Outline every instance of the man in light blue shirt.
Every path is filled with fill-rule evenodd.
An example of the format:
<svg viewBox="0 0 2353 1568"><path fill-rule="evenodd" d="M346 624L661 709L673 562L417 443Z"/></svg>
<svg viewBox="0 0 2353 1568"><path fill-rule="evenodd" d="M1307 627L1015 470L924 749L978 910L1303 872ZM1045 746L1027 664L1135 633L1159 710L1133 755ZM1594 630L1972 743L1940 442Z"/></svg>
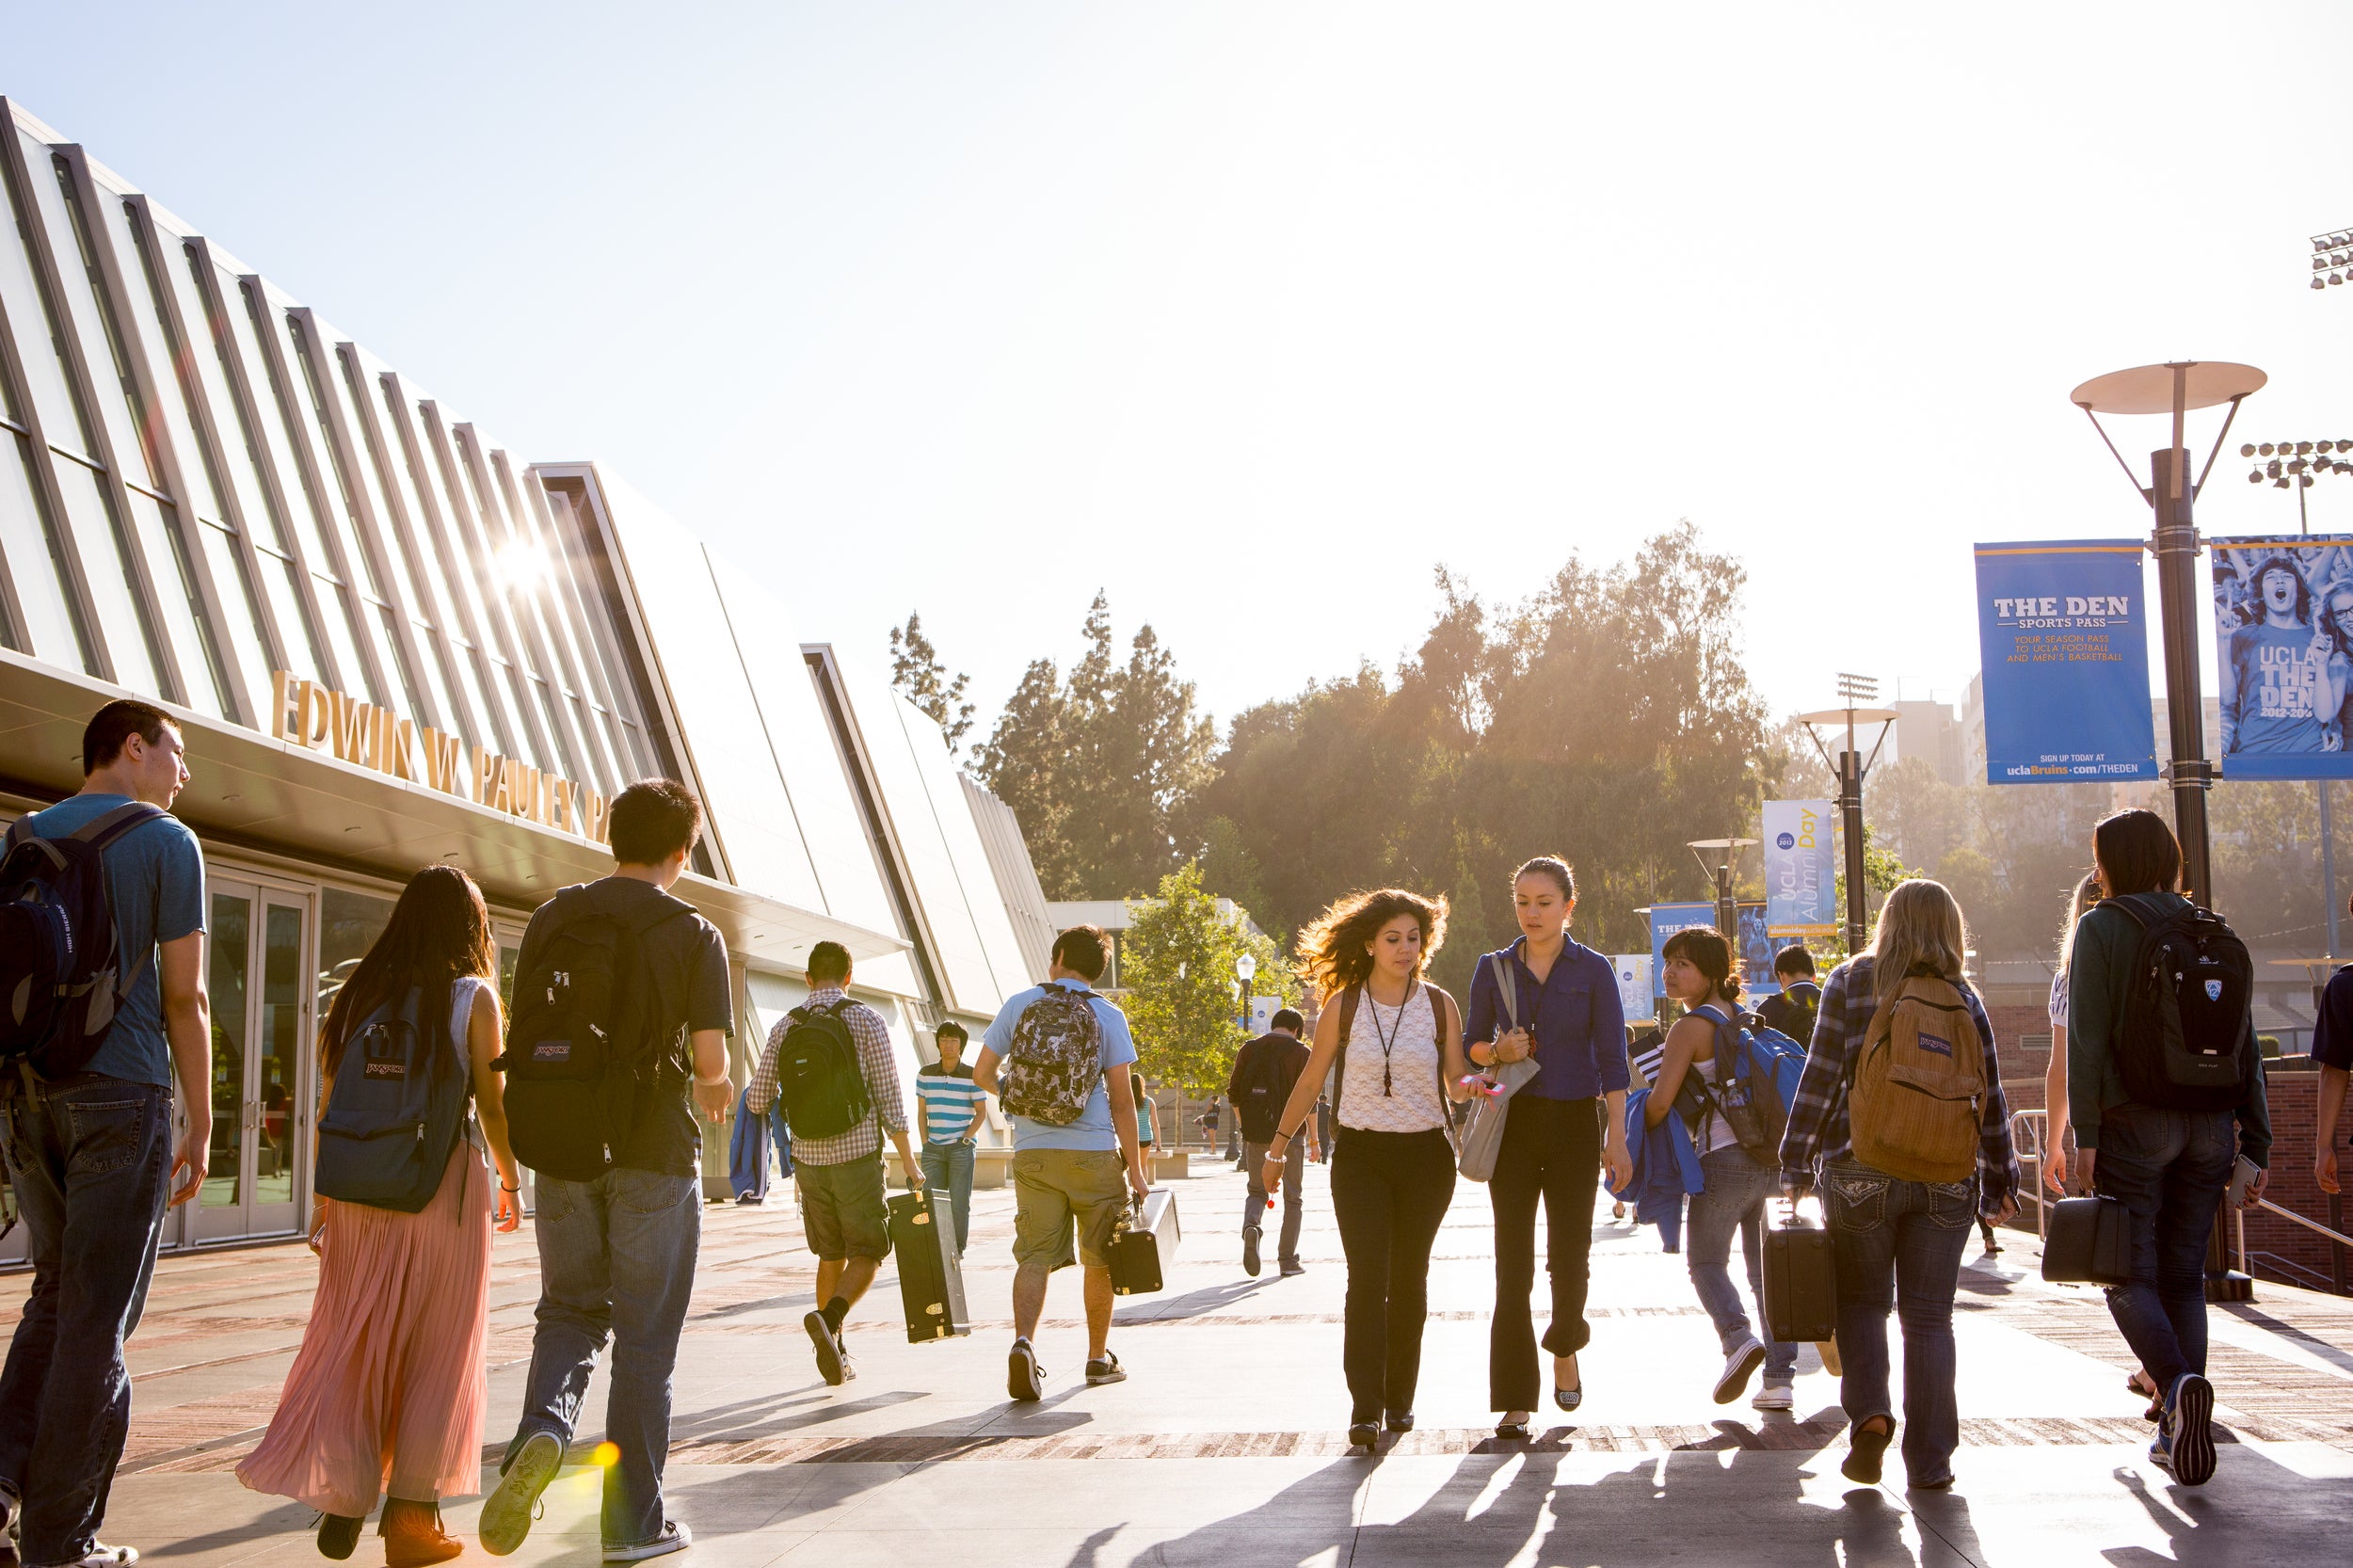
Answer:
<svg viewBox="0 0 2353 1568"><path fill-rule="evenodd" d="M1149 1187L1142 1160L1130 1073L1137 1052L1123 1012L1091 989L1108 964L1110 941L1100 928L1089 925L1063 932L1053 946L1048 984L1010 998L985 1032L973 1078L982 1089L1001 1094L999 1077L1024 1013L1057 987L1083 994L1094 1016L1099 1052L1096 1075L1079 1115L1064 1125L1008 1112L1015 1136L1012 1174L1016 1194L1015 1315L1016 1339L1009 1358L1008 1388L1015 1400L1040 1400L1044 1377L1031 1342L1043 1310L1049 1273L1076 1260L1081 1264L1090 1348L1085 1378L1091 1386L1123 1381L1128 1374L1107 1346L1114 1298L1107 1248L1131 1191L1139 1201Z"/></svg>

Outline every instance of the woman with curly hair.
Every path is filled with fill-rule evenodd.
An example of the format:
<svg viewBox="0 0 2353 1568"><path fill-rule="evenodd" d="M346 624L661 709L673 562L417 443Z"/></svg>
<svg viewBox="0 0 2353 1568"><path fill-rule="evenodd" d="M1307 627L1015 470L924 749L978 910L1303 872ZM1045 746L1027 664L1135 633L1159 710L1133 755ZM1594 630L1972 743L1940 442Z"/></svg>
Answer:
<svg viewBox="0 0 2353 1568"><path fill-rule="evenodd" d="M1450 996L1424 980L1424 967L1444 940L1447 902L1395 888L1350 894L1333 904L1301 935L1302 974L1322 1000L1311 1055L1276 1125L1260 1178L1271 1189L1335 1064L1339 1070L1331 1189L1347 1265L1343 1360L1352 1403L1350 1445L1369 1448L1379 1440L1384 1421L1392 1433L1413 1429L1431 1251L1456 1182L1449 1101L1468 1098L1460 1015Z"/></svg>

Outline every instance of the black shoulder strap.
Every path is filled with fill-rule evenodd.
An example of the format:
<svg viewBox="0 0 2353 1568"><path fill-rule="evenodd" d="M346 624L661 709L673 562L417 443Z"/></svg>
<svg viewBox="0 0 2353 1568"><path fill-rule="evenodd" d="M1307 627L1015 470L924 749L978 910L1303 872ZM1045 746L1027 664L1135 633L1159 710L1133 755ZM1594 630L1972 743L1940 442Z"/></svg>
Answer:
<svg viewBox="0 0 2353 1568"><path fill-rule="evenodd" d="M167 814L162 808L147 803L133 801L101 814L74 832L71 837L102 852L123 835L147 822Z"/></svg>

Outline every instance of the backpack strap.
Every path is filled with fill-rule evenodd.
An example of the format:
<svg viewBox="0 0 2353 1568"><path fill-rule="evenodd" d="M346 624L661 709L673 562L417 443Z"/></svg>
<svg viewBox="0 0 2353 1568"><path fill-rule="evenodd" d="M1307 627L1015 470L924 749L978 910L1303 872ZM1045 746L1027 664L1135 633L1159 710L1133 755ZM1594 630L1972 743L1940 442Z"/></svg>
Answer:
<svg viewBox="0 0 2353 1568"><path fill-rule="evenodd" d="M133 801L101 814L72 834L71 838L102 852L125 834L147 822L168 815L162 808L147 803Z"/></svg>

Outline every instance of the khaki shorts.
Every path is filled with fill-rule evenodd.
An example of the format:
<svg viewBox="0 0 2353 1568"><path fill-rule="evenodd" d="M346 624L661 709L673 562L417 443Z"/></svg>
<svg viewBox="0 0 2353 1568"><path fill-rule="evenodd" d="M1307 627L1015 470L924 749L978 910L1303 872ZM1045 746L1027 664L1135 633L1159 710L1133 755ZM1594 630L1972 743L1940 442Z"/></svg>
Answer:
<svg viewBox="0 0 2353 1568"><path fill-rule="evenodd" d="M1031 1149L1016 1152L1010 1169L1016 1195L1016 1218L1014 1252L1016 1263L1060 1269L1077 1260L1092 1267L1108 1267L1108 1249L1115 1224L1128 1200L1124 1160L1116 1150Z"/></svg>
<svg viewBox="0 0 2353 1568"><path fill-rule="evenodd" d="M840 1261L851 1258L884 1259L889 1253L886 1187L879 1151L849 1161L824 1165L795 1161L794 1175L808 1246L822 1260Z"/></svg>

